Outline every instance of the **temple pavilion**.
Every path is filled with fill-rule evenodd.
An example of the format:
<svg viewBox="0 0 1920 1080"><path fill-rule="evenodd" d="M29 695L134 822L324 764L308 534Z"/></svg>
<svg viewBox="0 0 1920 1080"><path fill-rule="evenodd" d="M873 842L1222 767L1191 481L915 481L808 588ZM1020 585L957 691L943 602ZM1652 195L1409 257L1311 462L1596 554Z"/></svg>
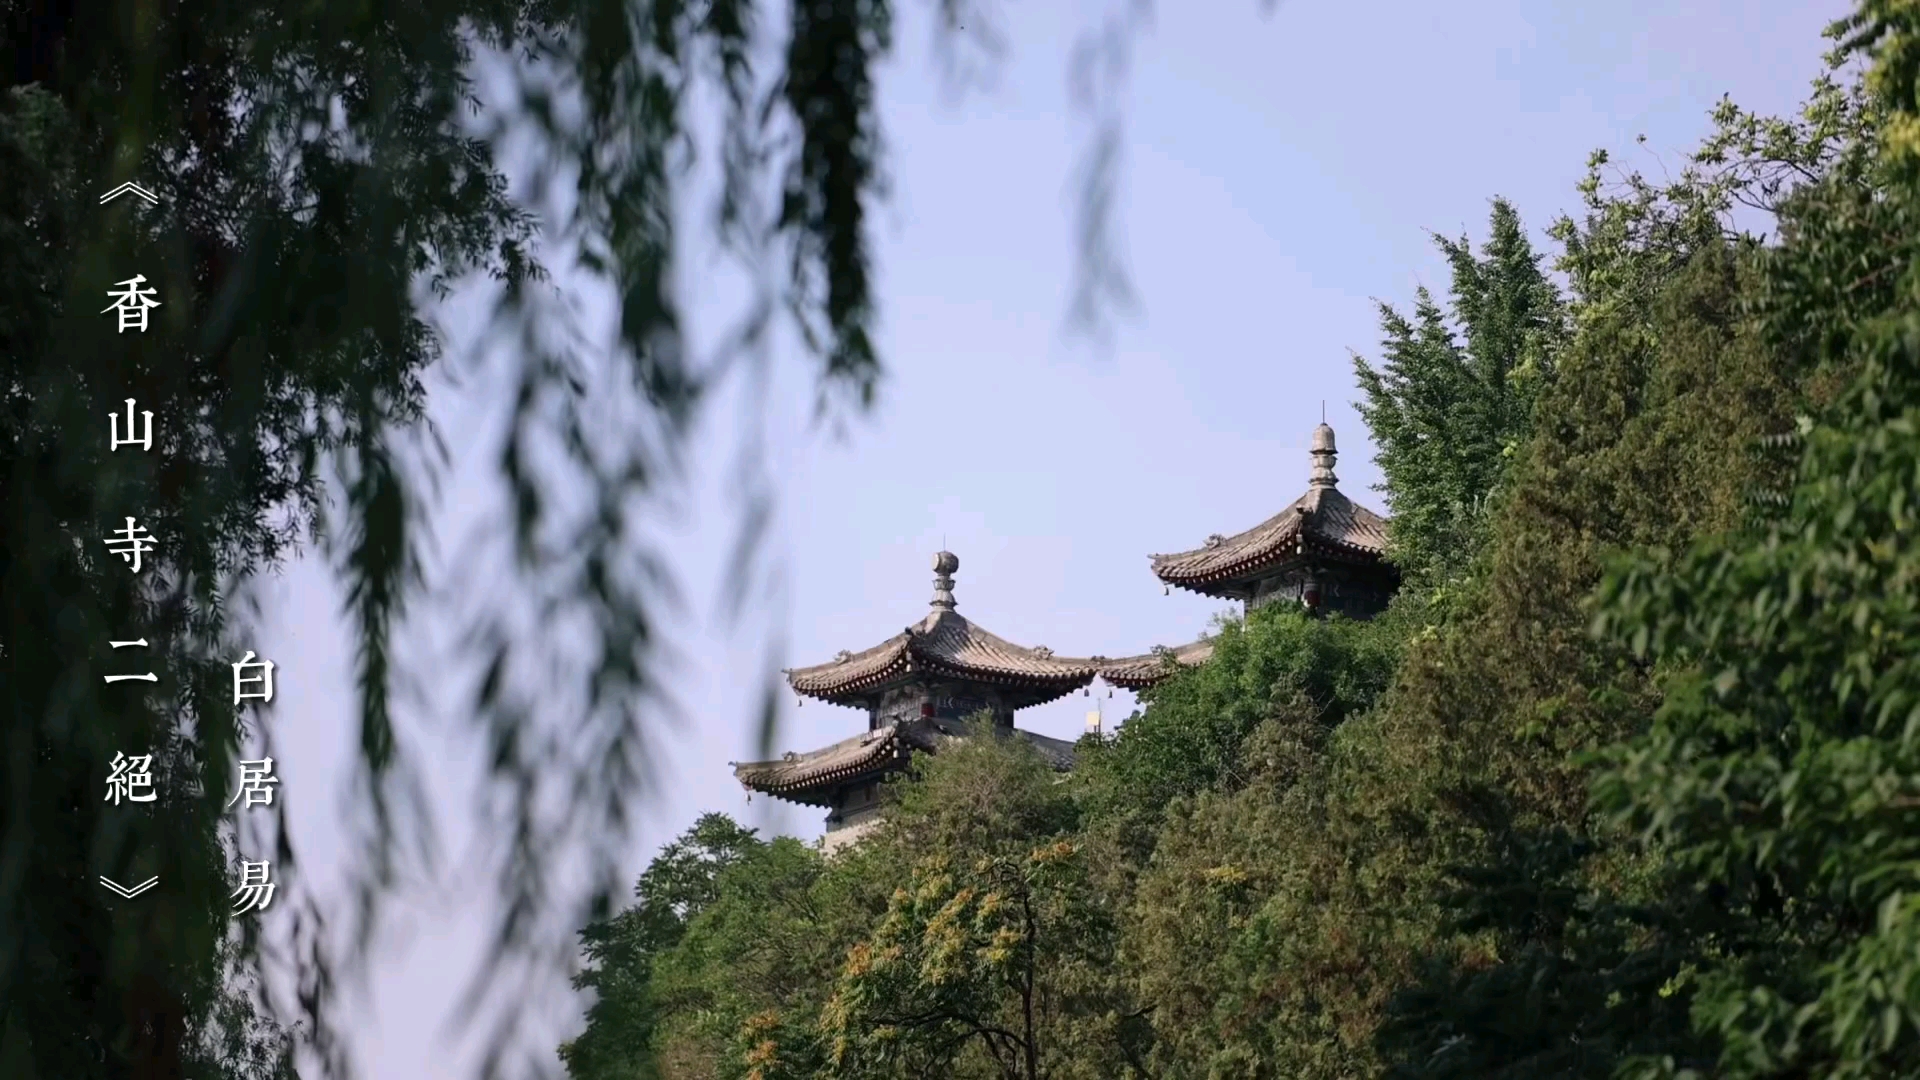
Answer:
<svg viewBox="0 0 1920 1080"><path fill-rule="evenodd" d="M1323 422L1312 433L1309 489L1278 514L1247 530L1231 536L1211 535L1202 547L1181 553L1150 556L1152 570L1168 590L1177 587L1208 596L1241 602L1243 612L1277 601L1296 602L1317 613L1337 612L1363 620L1385 610L1399 584L1399 574L1386 559L1386 519L1339 492L1334 468L1337 451L1334 430ZM1205 639L1174 648L1158 647L1151 653L1104 664L1100 674L1111 685L1138 690L1163 680L1182 667L1201 664L1212 654L1212 642Z"/></svg>
<svg viewBox="0 0 1920 1080"><path fill-rule="evenodd" d="M826 850L850 841L878 819L881 781L906 767L913 752L935 752L943 740L967 733L963 720L987 712L995 730L1027 740L1058 770L1071 769L1074 744L1014 728L1015 711L1055 700L1098 679L1131 691L1153 686L1185 667L1202 665L1214 650L1210 638L1121 659L1056 657L1048 648L1016 646L959 616L952 590L958 557L943 551L934 556L935 588L929 614L887 641L858 653L842 652L832 662L785 672L796 694L867 711L868 731L821 749L734 766L736 777L748 790L828 810ZM1316 613L1338 613L1365 620L1385 609L1399 585L1399 575L1386 558L1386 520L1349 499L1337 489L1335 432L1323 422L1312 435L1309 489L1280 513L1235 536L1211 535L1202 547L1182 553L1150 556L1152 570L1165 586L1241 603L1243 612L1274 602L1298 603Z"/></svg>
<svg viewBox="0 0 1920 1080"><path fill-rule="evenodd" d="M934 592L928 615L880 644L856 653L844 651L828 663L785 671L789 684L800 695L868 712L868 731L818 750L787 754L777 760L734 764L736 778L751 791L828 810L826 850L844 844L873 823L880 804L878 785L889 775L905 768L913 751L935 751L942 740L967 733L965 721L986 712L995 729L1030 742L1057 770L1071 768L1074 744L1014 728L1014 713L1087 687L1099 673L1100 660L1056 657L1049 648L1018 646L979 627L957 612L952 583L960 561L945 550L934 555Z"/></svg>

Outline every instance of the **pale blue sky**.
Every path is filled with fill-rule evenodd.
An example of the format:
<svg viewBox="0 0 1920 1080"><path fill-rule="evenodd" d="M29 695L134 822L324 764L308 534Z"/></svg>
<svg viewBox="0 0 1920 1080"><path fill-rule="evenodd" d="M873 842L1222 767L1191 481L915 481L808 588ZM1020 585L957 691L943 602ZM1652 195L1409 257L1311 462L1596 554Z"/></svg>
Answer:
<svg viewBox="0 0 1920 1080"><path fill-rule="evenodd" d="M1342 488L1382 509L1364 430L1354 410L1350 349L1371 355L1379 337L1373 297L1404 305L1417 285L1446 283L1426 230L1480 237L1492 196L1512 199L1536 234L1574 198L1588 152L1602 146L1653 172L1679 162L1723 92L1760 111L1792 109L1818 65L1821 26L1844 8L1834 0L1472 4L1290 2L1263 18L1255 0L1195 0L1163 8L1135 52L1121 230L1142 309L1100 353L1065 332L1072 255L1068 216L1077 142L1065 88L1068 48L1097 6L1008 4L1004 25L1014 50L995 88L954 105L935 79L922 5L907 3L899 52L881 86L896 197L877 219L881 347L889 372L877 411L838 440L810 431L799 363L787 362L768 435L783 508L773 547L790 587L731 633L712 611L730 525L725 468L710 469L668 541L692 604L672 632L685 657L674 684L687 721L667 756L632 869L705 810L727 811L765 828L816 836L821 814L743 797L727 765L750 754L757 642L770 629L786 635L785 664L814 663L879 642L925 612L934 550L957 552L959 610L1003 637L1063 653L1121 655L1193 639L1221 606L1193 595L1164 596L1145 559L1256 524L1305 488L1307 437L1323 402L1340 438ZM273 616L254 647L281 666L275 725L282 789L313 883L325 889L348 851L340 799L354 741L348 661L325 574L301 564L272 586ZM408 892L363 1003L354 1056L373 1080L443 1080L470 1075L471 1045L450 1041L443 1025L488 941L484 882L452 874ZM416 736L454 852L471 839L457 823L471 796L472 757L431 732ZM805 750L861 730L859 713L786 698L779 747ZM558 1038L577 1024L581 1005L558 976L517 1003ZM491 494L470 474L455 480L440 530L451 536L478 527ZM1021 725L1070 739L1093 702L1078 696L1021 714ZM490 466L485 436L467 437L457 405L439 401L457 451ZM740 436L735 411L720 409L705 439L716 464ZM691 287L697 332L711 340L722 314ZM1131 707L1124 695L1102 703L1111 724Z"/></svg>

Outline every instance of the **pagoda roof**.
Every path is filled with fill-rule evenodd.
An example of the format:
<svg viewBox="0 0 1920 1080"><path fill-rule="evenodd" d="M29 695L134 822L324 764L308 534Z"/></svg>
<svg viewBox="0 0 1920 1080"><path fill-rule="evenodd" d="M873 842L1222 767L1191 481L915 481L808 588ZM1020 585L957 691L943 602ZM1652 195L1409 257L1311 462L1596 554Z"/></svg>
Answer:
<svg viewBox="0 0 1920 1080"><path fill-rule="evenodd" d="M1147 654L1107 661L1100 669L1100 675L1109 684L1128 690L1143 689L1164 681L1183 669L1200 666L1214 654L1215 642L1212 638L1204 638L1178 647L1157 646Z"/></svg>
<svg viewBox="0 0 1920 1080"><path fill-rule="evenodd" d="M734 764L735 776L747 789L805 805L828 806L834 789L866 777L874 777L905 767L913 751L933 752L944 739L966 737L969 730L961 723L924 718L890 725L808 752L787 754L775 760ZM1047 763L1060 772L1072 768L1075 744L1015 728L1012 734L1035 747Z"/></svg>
<svg viewBox="0 0 1920 1080"><path fill-rule="evenodd" d="M928 615L882 643L859 652L842 652L834 661L785 671L790 685L797 693L838 704L859 705L883 688L914 675L989 684L1009 692L1009 706L1021 708L1050 701L1089 684L1098 673L1100 665L1093 659L1056 657L1049 648L1018 646L976 625L957 613L952 593L952 574L958 567L958 558L942 551L934 559L936 592Z"/></svg>
<svg viewBox="0 0 1920 1080"><path fill-rule="evenodd" d="M1234 595L1234 586L1260 571L1298 557L1311 548L1317 553L1359 562L1384 563L1387 547L1386 518L1353 502L1337 489L1332 467L1335 453L1332 428L1323 423L1314 431L1314 465L1309 490L1276 515L1250 529L1231 536L1212 535L1203 547L1184 552L1151 556L1153 573L1165 583L1212 596Z"/></svg>

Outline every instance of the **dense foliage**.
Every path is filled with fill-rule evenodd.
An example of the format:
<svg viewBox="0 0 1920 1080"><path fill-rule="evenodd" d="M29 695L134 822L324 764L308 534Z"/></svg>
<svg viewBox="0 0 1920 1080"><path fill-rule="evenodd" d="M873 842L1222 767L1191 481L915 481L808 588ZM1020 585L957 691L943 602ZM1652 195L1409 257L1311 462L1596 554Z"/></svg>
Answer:
<svg viewBox="0 0 1920 1080"><path fill-rule="evenodd" d="M1364 624L1269 608L1224 623L1211 661L1155 689L1115 736L1083 742L1080 768L1056 783L1014 743L986 738L920 763L879 833L829 860L783 838L725 872L676 945L615 977L610 953L595 954L600 1003L580 1043L617 1041L644 1070L574 1067L575 1079L883 1077L1400 1078L1892 1078L1920 1073L1920 569L1914 547L1920 478L1920 7L1875 0L1835 30L1833 69L1794 119L1758 118L1727 102L1688 170L1662 183L1617 173L1596 154L1578 215L1553 223L1555 285L1508 204L1496 202L1487 242L1442 241L1455 275L1446 307L1422 294L1408 317L1384 307L1382 360L1357 364L1408 584L1387 614ZM659 1008L642 1024L613 1019L641 994Z"/></svg>
<svg viewBox="0 0 1920 1080"><path fill-rule="evenodd" d="M1363 397L1359 409L1371 432L1385 481L1395 561L1416 588L1432 588L1462 578L1484 545L1493 507L1511 460L1530 433L1535 398L1551 380L1566 331L1564 308L1511 203L1494 201L1488 240L1478 258L1469 241L1435 237L1452 271L1449 310L1444 312L1424 288L1417 291L1412 318L1382 304L1383 356L1379 369L1356 358L1356 370Z"/></svg>

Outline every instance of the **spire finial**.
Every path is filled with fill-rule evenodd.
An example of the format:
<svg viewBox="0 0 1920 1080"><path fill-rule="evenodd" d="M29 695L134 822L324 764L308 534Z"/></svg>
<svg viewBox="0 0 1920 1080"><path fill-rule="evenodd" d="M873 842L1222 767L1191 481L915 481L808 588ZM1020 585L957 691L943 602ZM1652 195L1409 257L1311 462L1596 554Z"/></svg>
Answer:
<svg viewBox="0 0 1920 1080"><path fill-rule="evenodd" d="M1315 488L1333 488L1338 481L1333 469L1336 458L1336 445L1333 429L1323 421L1313 432L1310 454L1313 462L1310 478L1310 485Z"/></svg>
<svg viewBox="0 0 1920 1080"><path fill-rule="evenodd" d="M935 610L953 611L957 607L953 591L953 574L957 571L959 564L957 556L950 552L943 550L935 554L933 562L935 591L930 605Z"/></svg>

